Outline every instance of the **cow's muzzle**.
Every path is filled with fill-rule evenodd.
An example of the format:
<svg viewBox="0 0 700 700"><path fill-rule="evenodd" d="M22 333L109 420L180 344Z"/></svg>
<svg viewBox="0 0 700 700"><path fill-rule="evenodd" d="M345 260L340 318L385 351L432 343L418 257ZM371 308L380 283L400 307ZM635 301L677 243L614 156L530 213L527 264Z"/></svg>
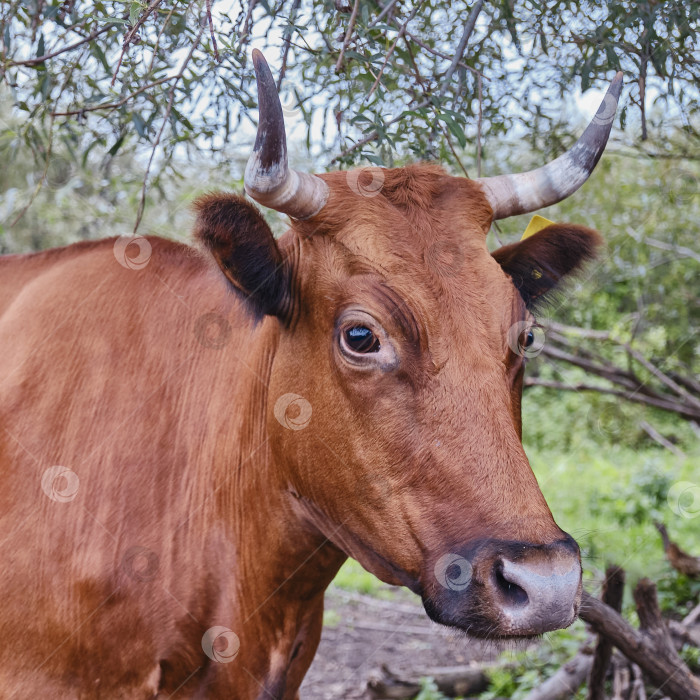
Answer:
<svg viewBox="0 0 700 700"><path fill-rule="evenodd" d="M568 536L547 546L489 540L468 548L441 554L427 568L428 574L422 584L424 606L430 617L440 623L459 628L474 636L494 638L526 637L569 626L576 619L581 599L581 569L579 549L574 540Z"/></svg>

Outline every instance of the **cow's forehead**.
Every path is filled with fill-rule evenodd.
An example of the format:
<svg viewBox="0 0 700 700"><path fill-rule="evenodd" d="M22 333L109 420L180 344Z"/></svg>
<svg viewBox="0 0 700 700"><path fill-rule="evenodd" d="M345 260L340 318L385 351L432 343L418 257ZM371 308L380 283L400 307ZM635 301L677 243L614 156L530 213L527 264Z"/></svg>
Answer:
<svg viewBox="0 0 700 700"><path fill-rule="evenodd" d="M491 210L479 186L467 179L449 176L440 166L421 164L393 169L368 168L323 175L330 188L329 200L319 215L305 222L297 222L294 227L302 240L331 242L343 258L352 257L396 278L430 278L448 285L467 275L479 275L491 269L484 261L489 259L485 238L491 221Z"/></svg>
<svg viewBox="0 0 700 700"><path fill-rule="evenodd" d="M328 173L322 176L329 186L330 192L328 202L318 215L304 224L304 231L310 236L315 229L328 235L345 236L350 232L369 227L383 229L397 242L405 242L409 248L417 249L435 242L452 232L470 231L481 242L491 222L492 211L479 185L469 179L449 176L440 165L416 164L395 169L365 168Z"/></svg>
<svg viewBox="0 0 700 700"><path fill-rule="evenodd" d="M384 298L387 288L400 306L405 305L430 338L434 350L441 344L440 337L446 335L454 339L478 325L485 342L501 343L504 328L511 324L513 313L517 314L516 290L486 248L486 235L491 219L491 211L478 185L464 178L450 177L440 166L422 165L381 171L382 187L371 190L372 179L378 176L372 170L329 173L323 176L332 190L328 203L319 216L294 226L300 238L307 268L303 272L313 290L325 297L340 287L351 292L367 289L362 280L377 285L376 296Z"/></svg>

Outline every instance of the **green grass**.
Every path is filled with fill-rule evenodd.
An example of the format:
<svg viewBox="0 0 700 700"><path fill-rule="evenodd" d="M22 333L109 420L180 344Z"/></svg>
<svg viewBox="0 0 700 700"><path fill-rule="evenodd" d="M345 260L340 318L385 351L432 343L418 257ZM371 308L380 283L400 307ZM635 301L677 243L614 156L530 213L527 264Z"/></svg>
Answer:
<svg viewBox="0 0 700 700"><path fill-rule="evenodd" d="M372 574L368 572L356 561L352 559L348 559L341 568L333 581L333 585L345 590L368 594L378 595L385 585Z"/></svg>
<svg viewBox="0 0 700 700"><path fill-rule="evenodd" d="M591 573L601 572L609 562L625 567L630 578L645 576L656 577L666 570L660 537L653 525L654 519L665 522L673 540L691 551L698 548L697 535L700 519L681 516L673 510L674 498L669 504L669 493L674 483L685 481L700 485L698 466L700 454L696 453L682 460L669 452L653 448L643 451L610 446L600 450L592 446L567 454L529 449L530 460L543 492L558 524L578 541L583 553L585 569Z"/></svg>

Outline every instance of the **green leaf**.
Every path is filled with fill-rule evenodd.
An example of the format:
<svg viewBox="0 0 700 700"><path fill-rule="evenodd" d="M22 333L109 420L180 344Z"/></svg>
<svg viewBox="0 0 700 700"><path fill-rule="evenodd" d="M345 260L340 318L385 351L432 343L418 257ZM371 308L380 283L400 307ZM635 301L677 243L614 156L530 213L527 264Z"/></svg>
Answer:
<svg viewBox="0 0 700 700"><path fill-rule="evenodd" d="M448 128L449 131L457 138L459 143L463 149L466 145L466 136L460 124L451 116L444 113L438 114L438 119L444 122Z"/></svg>
<svg viewBox="0 0 700 700"><path fill-rule="evenodd" d="M113 146L109 149L108 154L113 157L118 151L122 145L125 139L126 133L125 131L117 140Z"/></svg>
<svg viewBox="0 0 700 700"><path fill-rule="evenodd" d="M137 2L132 2L130 8L129 19L129 23L133 26L135 25L141 12L142 8L141 4Z"/></svg>
<svg viewBox="0 0 700 700"><path fill-rule="evenodd" d="M107 61L104 53L102 49L97 42L92 42L90 45L91 52L95 55L102 65L106 73L111 73L111 69Z"/></svg>
<svg viewBox="0 0 700 700"><path fill-rule="evenodd" d="M147 125L145 121L141 117L137 112L133 112L131 116L133 122L135 127L138 134L141 138L146 138L147 134Z"/></svg>

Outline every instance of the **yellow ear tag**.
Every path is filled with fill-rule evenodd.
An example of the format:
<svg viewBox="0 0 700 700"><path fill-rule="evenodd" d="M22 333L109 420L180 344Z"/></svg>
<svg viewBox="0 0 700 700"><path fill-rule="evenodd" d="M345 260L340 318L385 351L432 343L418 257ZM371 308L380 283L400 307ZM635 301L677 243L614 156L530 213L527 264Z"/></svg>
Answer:
<svg viewBox="0 0 700 700"><path fill-rule="evenodd" d="M539 215L534 215L531 219L527 227L521 238L523 240L529 237L554 223L551 221Z"/></svg>

